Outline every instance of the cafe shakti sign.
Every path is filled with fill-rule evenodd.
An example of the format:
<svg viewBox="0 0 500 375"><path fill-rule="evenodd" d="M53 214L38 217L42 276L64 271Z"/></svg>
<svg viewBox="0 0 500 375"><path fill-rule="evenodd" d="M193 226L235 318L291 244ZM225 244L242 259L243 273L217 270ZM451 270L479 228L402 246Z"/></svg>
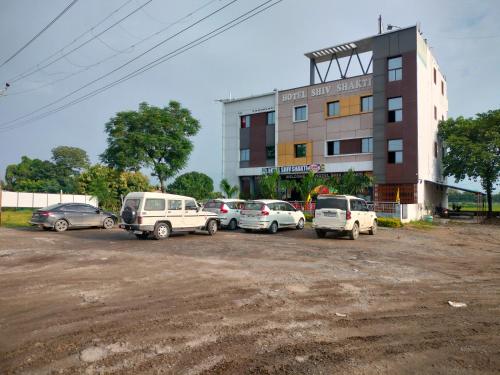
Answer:
<svg viewBox="0 0 500 375"><path fill-rule="evenodd" d="M307 165L296 165L288 166L272 167L268 167L262 168L262 174L271 174L275 171L278 171L279 174L304 174L310 171L315 172L313 173L323 172L325 168L324 164L311 164Z"/></svg>

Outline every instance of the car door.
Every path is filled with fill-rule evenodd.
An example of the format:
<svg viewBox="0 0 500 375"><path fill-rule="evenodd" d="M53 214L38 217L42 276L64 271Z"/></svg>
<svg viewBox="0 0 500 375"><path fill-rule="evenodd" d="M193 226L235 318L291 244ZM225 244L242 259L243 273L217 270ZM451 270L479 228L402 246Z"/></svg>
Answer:
<svg viewBox="0 0 500 375"><path fill-rule="evenodd" d="M170 222L173 230L184 227L183 218L183 201L180 199L169 199L167 206L167 218Z"/></svg>
<svg viewBox="0 0 500 375"><path fill-rule="evenodd" d="M360 205L361 205L364 217L364 228L367 229L371 228L372 224L372 220L371 216L370 211L366 202L367 201L361 200L360 201Z"/></svg>
<svg viewBox="0 0 500 375"><path fill-rule="evenodd" d="M290 203L286 202L287 203L283 203L283 204L288 215L287 225L293 226L297 225L299 220L301 217L298 212Z"/></svg>
<svg viewBox="0 0 500 375"><path fill-rule="evenodd" d="M83 219L83 225L88 226L101 226L102 222L102 215L100 210L96 207L89 205L81 205L81 210L84 214Z"/></svg>
<svg viewBox="0 0 500 375"><path fill-rule="evenodd" d="M358 220L360 228L361 229L367 228L366 227L366 212L363 210L362 201L358 199L354 199L352 200L351 201L351 209L353 218Z"/></svg>
<svg viewBox="0 0 500 375"><path fill-rule="evenodd" d="M205 219L203 215L198 215L198 207L194 199L185 199L184 202L184 227L191 228L203 226L205 223Z"/></svg>
<svg viewBox="0 0 500 375"><path fill-rule="evenodd" d="M274 208L277 218L279 226L288 226L290 221L289 217L288 212L284 203L285 202L276 202L278 203L273 203Z"/></svg>

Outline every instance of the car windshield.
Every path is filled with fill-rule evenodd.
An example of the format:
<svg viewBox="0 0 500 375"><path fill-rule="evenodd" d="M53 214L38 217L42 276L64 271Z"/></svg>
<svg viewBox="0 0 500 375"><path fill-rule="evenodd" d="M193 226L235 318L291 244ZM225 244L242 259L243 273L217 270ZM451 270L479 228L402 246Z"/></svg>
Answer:
<svg viewBox="0 0 500 375"><path fill-rule="evenodd" d="M60 203L56 203L58 204L55 204L48 206L44 208L39 209L41 210L46 211L51 211L56 210L62 206L62 204Z"/></svg>
<svg viewBox="0 0 500 375"><path fill-rule="evenodd" d="M137 210L139 207L140 203L140 199L138 198L133 198L129 199L128 199L125 201L124 208L129 207L131 207L133 210Z"/></svg>
<svg viewBox="0 0 500 375"><path fill-rule="evenodd" d="M262 203L258 202L246 202L244 206L244 209L247 210L260 210L262 206Z"/></svg>
<svg viewBox="0 0 500 375"><path fill-rule="evenodd" d="M208 201L204 206L204 208L219 208L221 206L221 202L217 201Z"/></svg>
<svg viewBox="0 0 500 375"><path fill-rule="evenodd" d="M336 209L347 210L347 200L338 198L328 197L330 198L318 198L316 206L316 209L328 209L328 208L332 209Z"/></svg>

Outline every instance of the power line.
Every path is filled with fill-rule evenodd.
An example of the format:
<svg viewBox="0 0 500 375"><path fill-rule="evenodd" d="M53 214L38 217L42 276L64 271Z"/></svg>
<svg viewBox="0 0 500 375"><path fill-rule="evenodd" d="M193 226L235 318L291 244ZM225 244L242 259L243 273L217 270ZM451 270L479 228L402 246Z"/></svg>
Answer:
<svg viewBox="0 0 500 375"><path fill-rule="evenodd" d="M88 70L127 52L128 50L133 51L135 47L140 45L151 38L164 32L202 10L218 0L211 0L209 1L180 18L170 23L165 27L153 33L130 45L122 51L118 51L108 46L111 49L116 51L116 53L87 66L80 66L81 70L77 71L66 76L43 84L37 87L17 92L11 93L7 96L12 96L19 95L36 91L42 88L50 86L68 79ZM100 38L97 39L105 45L108 45ZM72 65L77 65L65 58Z"/></svg>
<svg viewBox="0 0 500 375"><path fill-rule="evenodd" d="M103 79L128 65L155 49L166 43L168 41L172 39L214 15L220 12L232 4L240 0L233 0L228 3L224 5L219 8L182 29L176 33L163 40L145 51L116 68L100 76L88 83L57 99L52 102L45 105L27 114L2 124L0 124L0 128L5 125L11 124L28 117L64 100L70 96Z"/></svg>
<svg viewBox="0 0 500 375"><path fill-rule="evenodd" d="M262 9L255 11L274 0L268 0L227 23L169 53L158 58L138 69L100 88L95 90L59 107L41 114L31 119L15 124L10 125L0 129L0 134L14 128L26 125L33 121L36 121L47 117L99 94L121 83L126 81L151 69L156 66L165 62L225 32L248 20L283 1L284 0L278 0ZM7 125L7 123L1 125Z"/></svg>
<svg viewBox="0 0 500 375"><path fill-rule="evenodd" d="M154 0L148 0L143 4L105 29L97 34L96 34L91 38L80 44L69 51L63 54L54 60L42 66L37 66L37 69L29 73L20 76L20 77L9 82L11 84L22 79L32 75L38 71L44 69L58 61L64 58L68 55L72 53L81 48L100 36L128 18L153 1Z"/></svg>
<svg viewBox="0 0 500 375"><path fill-rule="evenodd" d="M72 40L72 41L49 56L40 61L35 65L23 72L7 80L9 82L14 82L18 80L18 77L23 78L25 74L38 67L41 64L49 60L69 47L75 43L88 33L93 31L93 30L101 25L119 11L134 0L128 0L117 8L96 24L89 29L85 31Z"/></svg>
<svg viewBox="0 0 500 375"><path fill-rule="evenodd" d="M62 16L79 0L74 0L60 13L47 25L39 32L33 37L17 51L0 65L0 69L2 67L17 56L20 53L25 49L33 42L44 32L50 27Z"/></svg>

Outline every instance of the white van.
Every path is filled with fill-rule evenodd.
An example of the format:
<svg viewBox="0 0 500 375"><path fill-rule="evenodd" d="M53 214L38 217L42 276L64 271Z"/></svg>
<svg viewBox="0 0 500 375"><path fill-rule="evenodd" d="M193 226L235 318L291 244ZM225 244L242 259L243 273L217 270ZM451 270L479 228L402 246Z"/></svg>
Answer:
<svg viewBox="0 0 500 375"><path fill-rule="evenodd" d="M270 233L275 234L279 228L286 227L300 229L304 229L305 219L304 214L299 210L295 209L292 205L285 201L275 200L256 200L252 201L247 201L241 211L239 227L248 232L255 230L266 230Z"/></svg>
<svg viewBox="0 0 500 375"><path fill-rule="evenodd" d="M207 231L209 235L215 234L219 225L219 220L216 214L209 212L202 211L199 207L195 199L190 197L170 194L147 192L134 192L128 194L125 198L120 214L122 222L119 227L135 234L138 239L146 239L151 235L158 240L168 238L172 232L193 232L197 230L202 230Z"/></svg>
<svg viewBox="0 0 500 375"><path fill-rule="evenodd" d="M342 234L347 233L352 240L358 239L360 231L368 231L369 234L374 235L377 230L377 217L375 212L370 210L365 200L354 196L344 195L318 195L312 227L315 229L318 237L323 238L327 232L333 232L337 234Z"/></svg>

